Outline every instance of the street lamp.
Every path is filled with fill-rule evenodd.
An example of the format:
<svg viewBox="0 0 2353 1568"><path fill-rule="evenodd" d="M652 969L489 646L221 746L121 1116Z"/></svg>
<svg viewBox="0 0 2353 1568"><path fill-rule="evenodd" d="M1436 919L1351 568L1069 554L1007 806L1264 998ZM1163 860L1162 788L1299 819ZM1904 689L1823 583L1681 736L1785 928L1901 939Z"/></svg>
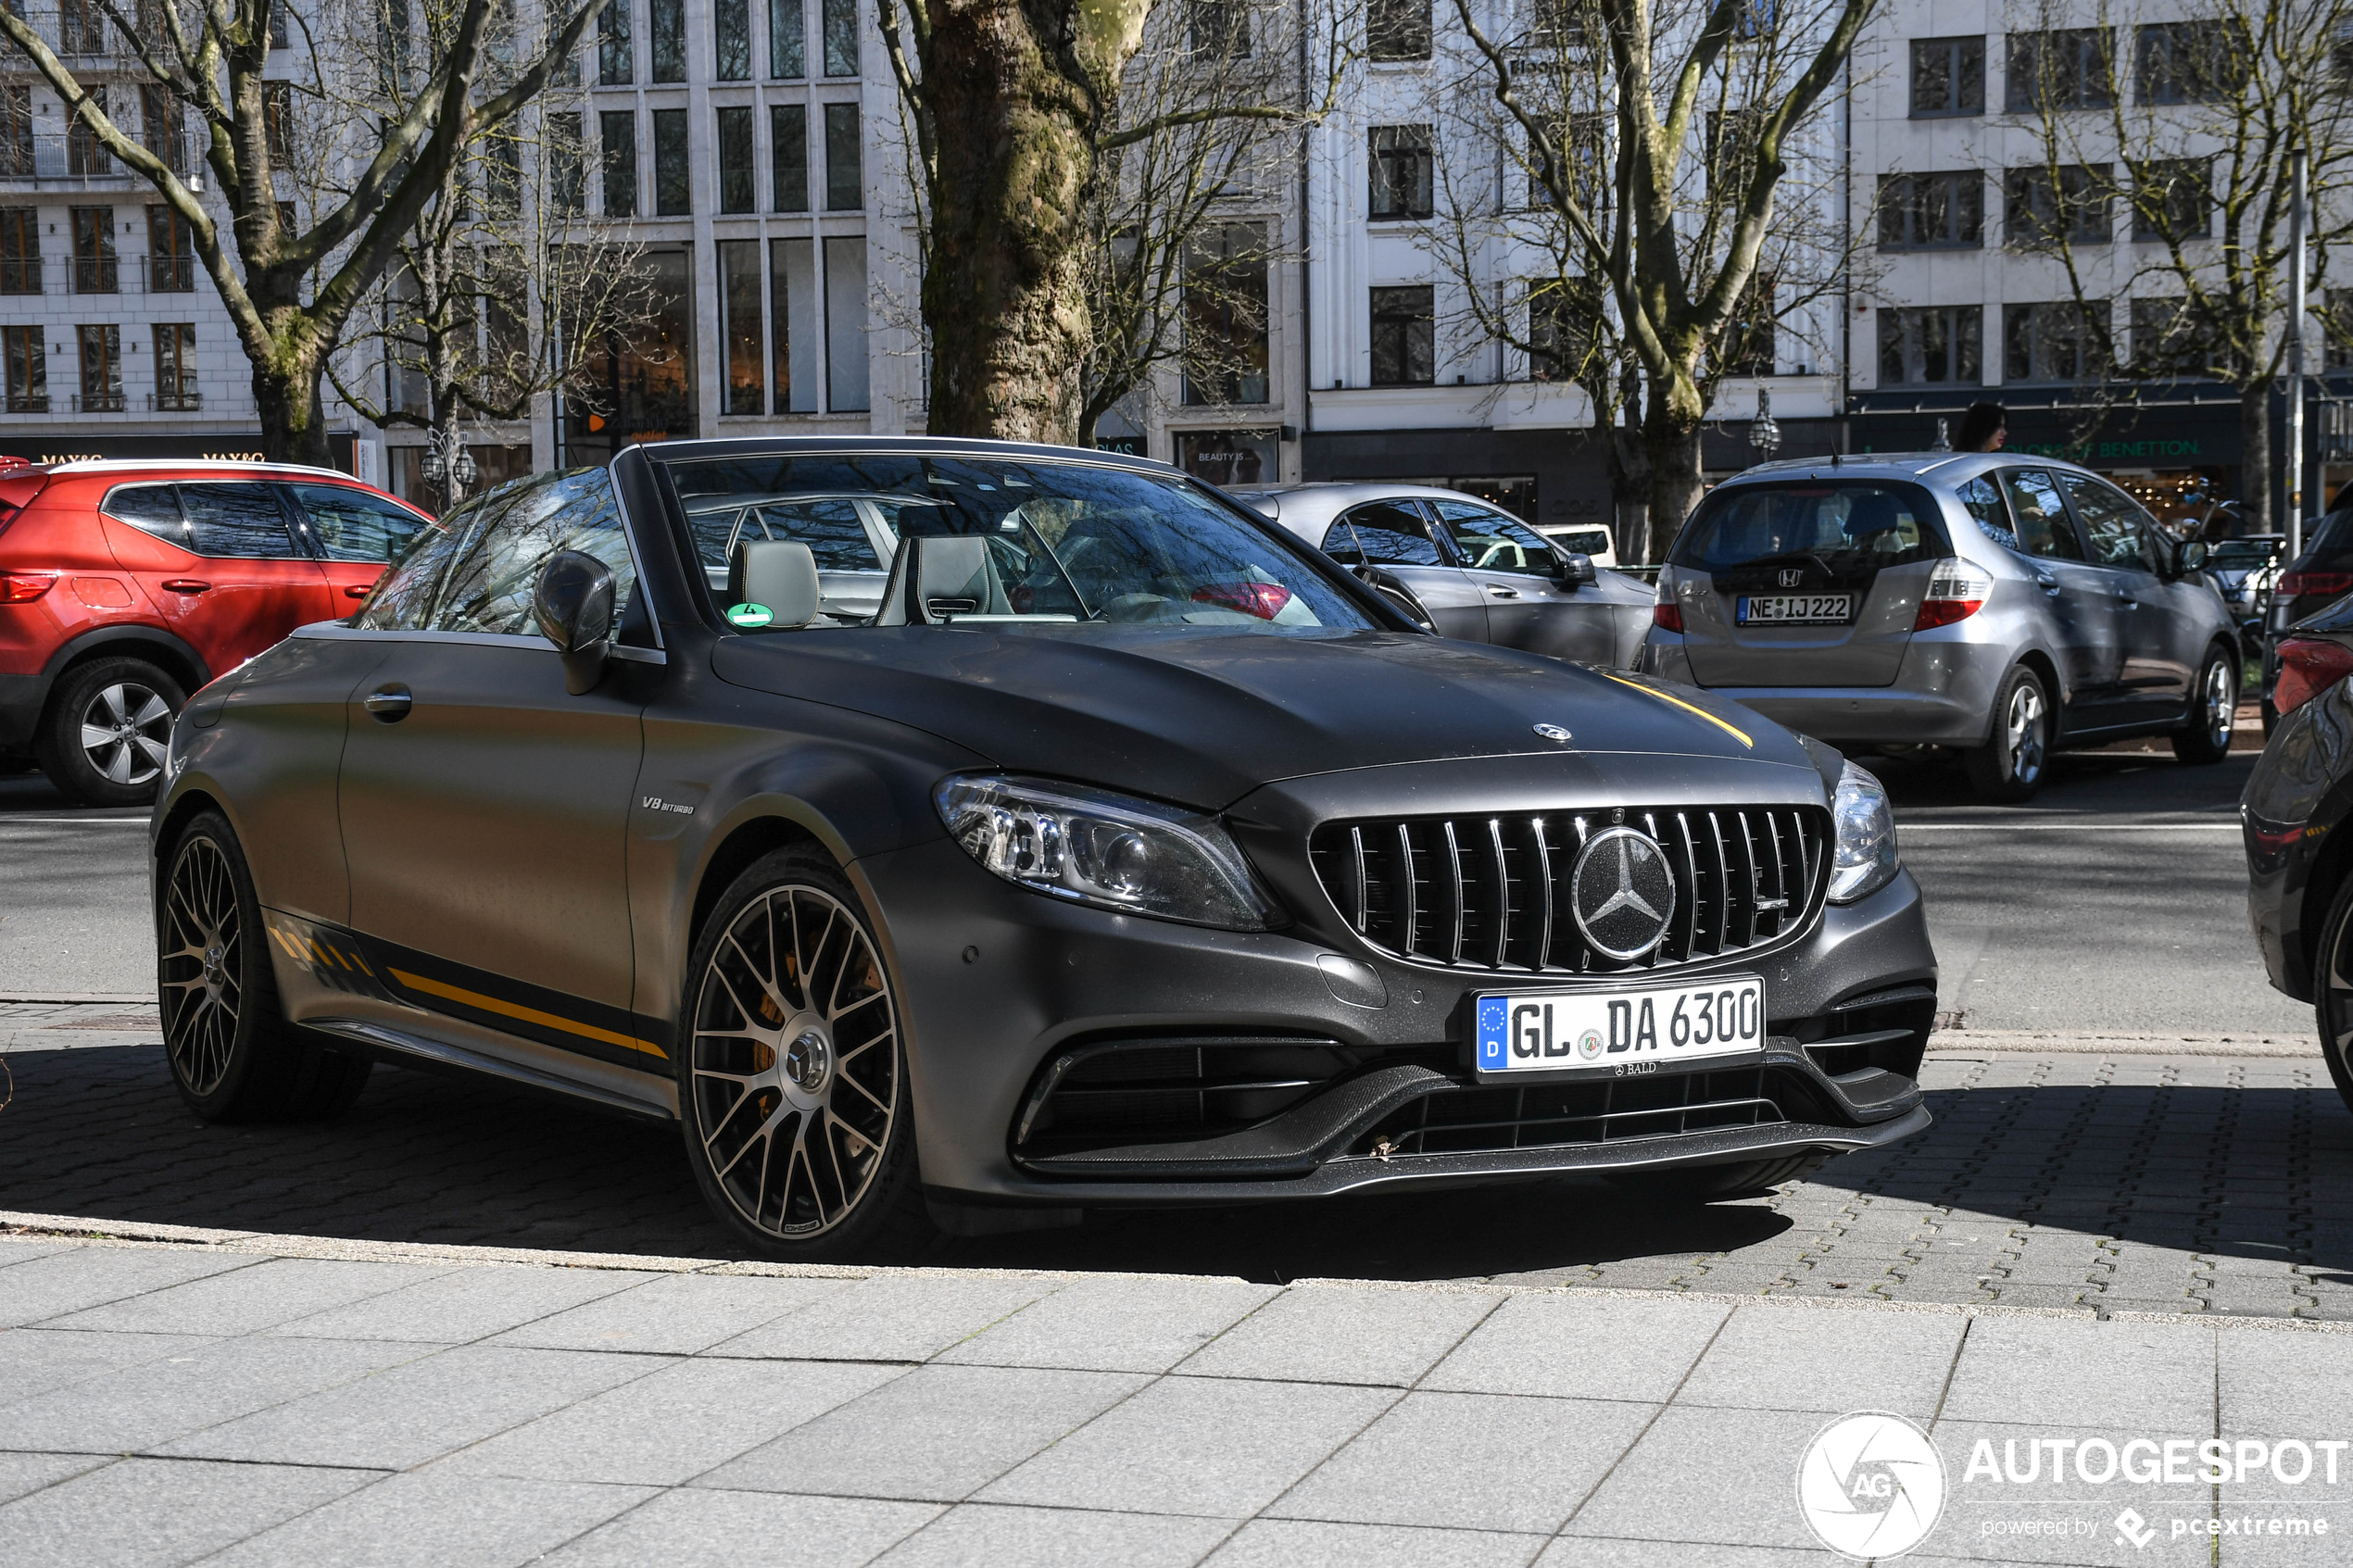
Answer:
<svg viewBox="0 0 2353 1568"><path fill-rule="evenodd" d="M1778 426L1771 414L1769 388L1759 386L1757 411L1752 421L1748 438L1749 444L1759 455L1760 460L1769 460L1780 446L1781 439Z"/></svg>
<svg viewBox="0 0 2353 1568"><path fill-rule="evenodd" d="M479 470L459 433L453 431L446 433L434 432L420 465L422 478L454 503L469 491L477 478Z"/></svg>

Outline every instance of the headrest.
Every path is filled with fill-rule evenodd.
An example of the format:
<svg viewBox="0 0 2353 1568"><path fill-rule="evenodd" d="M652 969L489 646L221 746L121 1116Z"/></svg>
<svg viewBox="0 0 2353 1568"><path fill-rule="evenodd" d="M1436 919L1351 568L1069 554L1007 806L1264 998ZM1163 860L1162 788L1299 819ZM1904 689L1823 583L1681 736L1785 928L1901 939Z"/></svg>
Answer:
<svg viewBox="0 0 2353 1568"><path fill-rule="evenodd" d="M805 627L820 618L820 582L811 548L801 542L739 538L731 554L728 582L728 605L750 603L765 607L771 613L770 629Z"/></svg>
<svg viewBox="0 0 2353 1568"><path fill-rule="evenodd" d="M1892 530L1901 526L1895 498L1881 491L1866 491L1856 497L1843 526L1843 533L1850 538L1857 538Z"/></svg>
<svg viewBox="0 0 2353 1568"><path fill-rule="evenodd" d="M905 536L897 551L875 625L935 624L961 614L1007 615L1013 612L983 535Z"/></svg>

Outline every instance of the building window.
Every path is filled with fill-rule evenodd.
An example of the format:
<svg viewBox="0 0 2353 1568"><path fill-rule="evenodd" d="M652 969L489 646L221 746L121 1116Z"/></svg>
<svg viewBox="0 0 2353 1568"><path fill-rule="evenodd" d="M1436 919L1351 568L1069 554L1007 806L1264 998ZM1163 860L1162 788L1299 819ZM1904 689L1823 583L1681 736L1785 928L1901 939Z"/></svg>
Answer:
<svg viewBox="0 0 2353 1568"><path fill-rule="evenodd" d="M164 411L192 411L201 408L195 358L195 331L191 323L157 323L153 329L157 409Z"/></svg>
<svg viewBox="0 0 2353 1568"><path fill-rule="evenodd" d="M719 176L719 211L725 214L749 213L756 211L756 184L753 109L749 107L727 107L717 109L717 155Z"/></svg>
<svg viewBox="0 0 2353 1568"><path fill-rule="evenodd" d="M0 208L0 295L39 295L42 291L39 210L35 207Z"/></svg>
<svg viewBox="0 0 2353 1568"><path fill-rule="evenodd" d="M114 294L120 291L112 207L74 207L69 210L74 262L74 292L78 294Z"/></svg>
<svg viewBox="0 0 2353 1568"><path fill-rule="evenodd" d="M2211 238L2213 204L2210 183L2210 165L2204 159L2150 161L2137 167L2131 200L2134 241L2176 243Z"/></svg>
<svg viewBox="0 0 2353 1568"><path fill-rule="evenodd" d="M49 406L46 388L44 328L37 326L0 326L0 361L5 361L6 411L11 413L46 413Z"/></svg>
<svg viewBox="0 0 2353 1568"><path fill-rule="evenodd" d="M824 144L826 210L831 211L855 211L863 207L860 107L853 103L828 103L823 106Z"/></svg>
<svg viewBox="0 0 2353 1568"><path fill-rule="evenodd" d="M193 231L187 220L170 207L152 204L146 209L149 243L147 288L154 293L192 293L195 286L195 259L193 248Z"/></svg>
<svg viewBox="0 0 2353 1568"><path fill-rule="evenodd" d="M2004 376L2007 383L2085 383L2098 379L2107 368L2099 319L2108 309L2104 301L2087 305L2069 302L2016 304L2004 307Z"/></svg>
<svg viewBox="0 0 2353 1568"><path fill-rule="evenodd" d="M0 177L32 178L35 169L31 91L28 86L0 86Z"/></svg>
<svg viewBox="0 0 2353 1568"><path fill-rule="evenodd" d="M1249 0L1189 0L1187 10L1188 48L1194 54L1215 59L1235 59L1246 57L1252 53Z"/></svg>
<svg viewBox="0 0 2353 1568"><path fill-rule="evenodd" d="M2145 375L2179 377L2215 374L2224 359L2223 345L2209 319L2195 312L2179 297L2142 298L2131 300L2131 351L2136 369Z"/></svg>
<svg viewBox="0 0 2353 1568"><path fill-rule="evenodd" d="M2108 168L2069 165L2053 169L2044 166L2010 169L2005 182L2005 240L2009 246L2026 249L2043 248L2063 244L2106 244L2112 238L2109 202L2105 190L2110 177Z"/></svg>
<svg viewBox="0 0 2353 1568"><path fill-rule="evenodd" d="M1257 223L1225 224L1197 237L1188 245L1184 258L1185 358L1182 395L1185 405L1265 404L1269 401L1269 353L1267 249L1265 227Z"/></svg>
<svg viewBox="0 0 2353 1568"><path fill-rule="evenodd" d="M855 0L821 0L822 9L821 19L824 74L829 78L856 77L859 73L858 6Z"/></svg>
<svg viewBox="0 0 2353 1568"><path fill-rule="evenodd" d="M652 114L656 216L689 215L692 210L687 110L682 109L655 109Z"/></svg>
<svg viewBox="0 0 2353 1568"><path fill-rule="evenodd" d="M1778 283L1774 275L1760 273L1754 275L1718 344L1718 356L1725 376L1768 377L1776 373L1778 362Z"/></svg>
<svg viewBox="0 0 2353 1568"><path fill-rule="evenodd" d="M1592 323L1597 314L1591 297L1565 282L1555 279L1531 282L1528 289L1529 309L1528 346L1529 380L1540 382L1574 382L1584 371L1596 347Z"/></svg>
<svg viewBox="0 0 2353 1568"><path fill-rule="evenodd" d="M1708 192L1728 194L1734 202L1741 201L1753 184L1757 169L1755 150L1765 117L1761 111L1752 107L1708 111L1705 123L1706 177Z"/></svg>
<svg viewBox="0 0 2353 1568"><path fill-rule="evenodd" d="M828 410L835 412L866 411L871 405L867 334L867 270L866 240L862 236L839 236L824 240Z"/></svg>
<svg viewBox="0 0 2353 1568"><path fill-rule="evenodd" d="M189 170L184 107L170 90L156 83L142 86L142 144L174 174L184 174Z"/></svg>
<svg viewBox="0 0 2353 1568"><path fill-rule="evenodd" d="M613 452L627 443L693 435L698 425L696 371L696 287L687 252L680 248L637 252L634 269L642 281L641 307L631 325L606 332L589 347L582 373L563 398L563 462L609 462Z"/></svg>
<svg viewBox="0 0 2353 1568"><path fill-rule="evenodd" d="M716 0L712 11L715 48L714 80L722 81L747 81L752 77L749 30L749 0Z"/></svg>
<svg viewBox="0 0 2353 1568"><path fill-rule="evenodd" d="M1882 250L1974 248L1982 245L1984 177L1975 169L1881 177L1879 194L1880 246Z"/></svg>
<svg viewBox="0 0 2353 1568"><path fill-rule="evenodd" d="M60 30L59 49L65 55L102 55L110 52L106 34L106 15L97 0L61 0L58 12ZM11 4L10 10L22 14L21 6Z"/></svg>
<svg viewBox="0 0 2353 1568"><path fill-rule="evenodd" d="M2324 306L2318 311L2324 337L2323 357L2324 369L2333 371L2353 370L2353 290L2331 289L2326 291ZM5 231L0 229L0 239L4 239Z"/></svg>
<svg viewBox="0 0 2353 1568"><path fill-rule="evenodd" d="M1209 431L1176 433L1175 441L1176 462L1187 472L1220 486L1242 486L1273 483L1277 479L1277 431L1262 429Z"/></svg>
<svg viewBox="0 0 2353 1568"><path fill-rule="evenodd" d="M599 115L604 216L610 218L635 217L638 209L636 118L633 111L605 111Z"/></svg>
<svg viewBox="0 0 2353 1568"><path fill-rule="evenodd" d="M806 238L770 241L770 329L774 411L779 414L819 412L817 351L821 339L815 245Z"/></svg>
<svg viewBox="0 0 2353 1568"><path fill-rule="evenodd" d="M722 412L730 415L761 415L766 412L760 245L757 240L720 241L717 245L725 380Z"/></svg>
<svg viewBox="0 0 2353 1568"><path fill-rule="evenodd" d="M804 213L809 209L808 129L805 105L798 103L771 105L773 210L781 213Z"/></svg>
<svg viewBox="0 0 2353 1568"><path fill-rule="evenodd" d="M650 10L651 51L651 81L657 83L682 82L686 80L686 45L683 0L651 0Z"/></svg>
<svg viewBox="0 0 2353 1568"><path fill-rule="evenodd" d="M1429 125L1376 126L1370 130L1369 209L1372 220L1416 220L1430 218L1433 210L1433 177L1432 133Z"/></svg>
<svg viewBox="0 0 2353 1568"><path fill-rule="evenodd" d="M2088 28L2008 34L2005 107L2012 113L2108 107L2114 104L2112 29Z"/></svg>
<svg viewBox="0 0 2353 1568"><path fill-rule="evenodd" d="M284 167L292 162L295 132L293 95L293 84L288 82L265 82L262 85L262 103L268 156L274 166Z"/></svg>
<svg viewBox="0 0 2353 1568"><path fill-rule="evenodd" d="M577 216L585 211L584 116L576 111L558 111L548 115L547 152L550 203L560 216Z"/></svg>
<svg viewBox="0 0 2353 1568"><path fill-rule="evenodd" d="M1373 61L1418 61L1431 58L1433 31L1430 0L1369 0L1366 16L1367 52Z"/></svg>
<svg viewBox="0 0 2353 1568"><path fill-rule="evenodd" d="M2230 21L2208 19L2139 26L2134 36L2135 99L2144 106L2158 106L2218 102L2231 97L2245 85L2253 49L2243 25Z"/></svg>
<svg viewBox="0 0 2353 1568"><path fill-rule="evenodd" d="M601 85L625 85L634 82L634 43L632 35L632 9L635 0L610 0L598 16L598 81Z"/></svg>
<svg viewBox="0 0 2353 1568"><path fill-rule="evenodd" d="M1371 381L1373 385L1427 385L1434 383L1435 355L1434 288L1428 285L1375 288L1370 291L1371 349Z"/></svg>
<svg viewBox="0 0 2353 1568"><path fill-rule="evenodd" d="M1880 383L1882 387L1933 384L1979 384L1982 382L1982 306L1881 309L1879 316Z"/></svg>
<svg viewBox="0 0 2353 1568"><path fill-rule="evenodd" d="M1985 36L1974 36L1915 40L1910 43L1911 86L1910 113L1913 118L1936 118L1978 115L1984 111Z"/></svg>
<svg viewBox="0 0 2353 1568"><path fill-rule="evenodd" d="M802 0L768 0L768 15L770 56L769 74L773 80L794 80L806 76L805 25Z"/></svg>
<svg viewBox="0 0 2353 1568"><path fill-rule="evenodd" d="M1587 44L1586 19L1580 0L1531 0L1529 39L1530 46L1541 49L1583 49Z"/></svg>
<svg viewBox="0 0 2353 1568"><path fill-rule="evenodd" d="M106 176L118 172L112 158L100 143L95 132L83 118L76 114L69 120L67 135L68 173L76 176ZM108 109L106 84L97 84L87 89L93 107L102 113Z"/></svg>
<svg viewBox="0 0 2353 1568"><path fill-rule="evenodd" d="M121 412L125 407L121 373L120 328L115 323L81 325L77 327L80 353L81 391L77 402L77 412Z"/></svg>

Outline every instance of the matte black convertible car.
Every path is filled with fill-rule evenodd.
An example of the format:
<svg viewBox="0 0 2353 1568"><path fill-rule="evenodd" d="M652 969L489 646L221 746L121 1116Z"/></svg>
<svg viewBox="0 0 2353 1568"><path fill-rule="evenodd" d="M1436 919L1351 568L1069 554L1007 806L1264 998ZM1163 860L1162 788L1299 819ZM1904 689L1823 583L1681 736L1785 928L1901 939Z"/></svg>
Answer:
<svg viewBox="0 0 2353 1568"><path fill-rule="evenodd" d="M713 1207L750 1243L797 1257L882 1247L931 1218L968 1231L1066 1221L1093 1207L1308 1198L1380 1184L1501 1182L1580 1170L1701 1196L1760 1187L1927 1125L1915 1078L1934 1006L1934 960L1878 784L1829 750L1705 695L1423 634L1381 596L1240 506L1159 465L1061 449L880 438L677 443L495 490L426 532L349 622L311 625L194 697L174 729L154 837L167 1051L182 1094L205 1117L326 1115L349 1103L374 1058L460 1067L683 1125L686 1153ZM886 558L879 589L831 583Z"/></svg>

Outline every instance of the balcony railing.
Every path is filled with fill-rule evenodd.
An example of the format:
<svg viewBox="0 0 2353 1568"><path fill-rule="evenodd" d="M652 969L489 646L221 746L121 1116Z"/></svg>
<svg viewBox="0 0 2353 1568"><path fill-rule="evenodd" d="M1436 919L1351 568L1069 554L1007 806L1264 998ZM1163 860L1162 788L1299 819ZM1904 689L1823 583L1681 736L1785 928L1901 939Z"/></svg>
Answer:
<svg viewBox="0 0 2353 1568"><path fill-rule="evenodd" d="M39 394L11 394L6 396L6 412L12 414L44 414L50 411L50 400L46 393Z"/></svg>
<svg viewBox="0 0 2353 1568"><path fill-rule="evenodd" d="M78 414L121 413L127 410L127 400L123 393L115 391L103 393L76 393L72 399L72 411Z"/></svg>
<svg viewBox="0 0 2353 1568"><path fill-rule="evenodd" d="M34 257L0 257L0 296L44 295L188 294L197 290L198 272L194 257L130 252L89 257L48 256Z"/></svg>
<svg viewBox="0 0 2353 1568"><path fill-rule="evenodd" d="M13 128L0 124L0 187L21 189L28 181L32 184L105 187L148 184L145 180L93 141L60 131L9 133ZM143 136L142 144L157 153L192 189L201 190L204 166L197 157L193 135L161 144ZM120 109L116 112L130 118L135 111Z"/></svg>
<svg viewBox="0 0 2353 1568"><path fill-rule="evenodd" d="M195 389L179 393L152 393L145 395L145 408L152 412L200 412L202 406L201 393Z"/></svg>
<svg viewBox="0 0 2353 1568"><path fill-rule="evenodd" d="M19 0L4 0L11 13L31 23L34 31L60 55L78 61L135 58L134 52L96 5L71 4L31 5ZM30 63L19 56L9 63L24 67Z"/></svg>

